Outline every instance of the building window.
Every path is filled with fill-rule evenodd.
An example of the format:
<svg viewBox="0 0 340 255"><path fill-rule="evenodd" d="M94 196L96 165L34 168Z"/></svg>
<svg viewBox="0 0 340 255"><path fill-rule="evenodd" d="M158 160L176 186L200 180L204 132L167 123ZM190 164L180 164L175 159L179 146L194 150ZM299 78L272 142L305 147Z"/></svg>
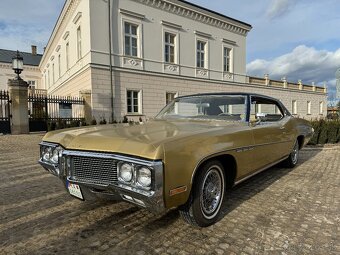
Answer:
<svg viewBox="0 0 340 255"><path fill-rule="evenodd" d="M226 47L224 47L223 54L224 61L223 66L224 66L223 68L224 72L231 72L231 49Z"/></svg>
<svg viewBox="0 0 340 255"><path fill-rule="evenodd" d="M58 78L60 78L61 74L61 56L59 53L58 58Z"/></svg>
<svg viewBox="0 0 340 255"><path fill-rule="evenodd" d="M292 112L293 114L297 114L297 101L296 100L292 100Z"/></svg>
<svg viewBox="0 0 340 255"><path fill-rule="evenodd" d="M169 33L165 32L165 62L168 63L175 63L175 41L176 35Z"/></svg>
<svg viewBox="0 0 340 255"><path fill-rule="evenodd" d="M138 55L138 46L137 48L138 42L138 38L137 33L138 27L137 25L125 22L124 24L125 34L125 47L124 45L125 51L125 55L137 57Z"/></svg>
<svg viewBox="0 0 340 255"><path fill-rule="evenodd" d="M172 100L173 102L174 98L176 98L177 93L171 92L166 92L166 104L169 104Z"/></svg>
<svg viewBox="0 0 340 255"><path fill-rule="evenodd" d="M82 50L81 35L81 27L79 26L77 30L77 54L78 60L81 59L82 55Z"/></svg>
<svg viewBox="0 0 340 255"><path fill-rule="evenodd" d="M319 102L319 114L322 115L323 115L323 102Z"/></svg>
<svg viewBox="0 0 340 255"><path fill-rule="evenodd" d="M311 101L307 101L307 115L311 115Z"/></svg>
<svg viewBox="0 0 340 255"><path fill-rule="evenodd" d="M48 88L49 88L51 84L50 75L50 70L48 70Z"/></svg>
<svg viewBox="0 0 340 255"><path fill-rule="evenodd" d="M132 90L128 90L127 93L127 112L133 114L140 113L140 101L139 94L140 96L140 91Z"/></svg>
<svg viewBox="0 0 340 255"><path fill-rule="evenodd" d="M36 81L28 80L27 82L29 86L30 89L34 90L35 89Z"/></svg>
<svg viewBox="0 0 340 255"><path fill-rule="evenodd" d="M69 70L69 43L70 42L66 43L66 70Z"/></svg>
<svg viewBox="0 0 340 255"><path fill-rule="evenodd" d="M53 62L52 67L52 84L56 83L55 82L55 66Z"/></svg>
<svg viewBox="0 0 340 255"><path fill-rule="evenodd" d="M206 51L205 47L206 49L206 42L201 41L197 41L197 68L205 68L205 56L206 52L204 51Z"/></svg>

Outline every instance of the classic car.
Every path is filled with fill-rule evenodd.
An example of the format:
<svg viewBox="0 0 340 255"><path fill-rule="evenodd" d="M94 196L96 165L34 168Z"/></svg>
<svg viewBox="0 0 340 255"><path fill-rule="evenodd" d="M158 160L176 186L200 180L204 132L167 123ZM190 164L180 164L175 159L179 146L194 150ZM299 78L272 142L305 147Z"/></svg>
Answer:
<svg viewBox="0 0 340 255"><path fill-rule="evenodd" d="M61 179L67 191L73 196L83 200L100 199L109 199L126 201L147 209L152 212L160 213L177 207L185 221L196 226L205 227L214 223L221 218L221 206L227 190L257 173L282 161L288 167L294 167L298 161L299 151L311 138L313 130L308 121L293 117L280 101L266 96L246 93L209 93L178 97L164 107L155 118L139 125L114 125L92 126L48 132L44 137L40 145L41 156L39 162L47 170Z"/></svg>

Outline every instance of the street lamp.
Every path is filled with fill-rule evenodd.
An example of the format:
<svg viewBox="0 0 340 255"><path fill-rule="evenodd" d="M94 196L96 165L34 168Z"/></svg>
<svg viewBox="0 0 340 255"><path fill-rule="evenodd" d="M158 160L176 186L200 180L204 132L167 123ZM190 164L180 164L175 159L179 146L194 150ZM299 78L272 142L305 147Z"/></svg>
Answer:
<svg viewBox="0 0 340 255"><path fill-rule="evenodd" d="M23 58L19 53L19 51L17 51L16 56L15 55L12 59L12 68L17 75L17 80L21 80L20 74L23 70Z"/></svg>

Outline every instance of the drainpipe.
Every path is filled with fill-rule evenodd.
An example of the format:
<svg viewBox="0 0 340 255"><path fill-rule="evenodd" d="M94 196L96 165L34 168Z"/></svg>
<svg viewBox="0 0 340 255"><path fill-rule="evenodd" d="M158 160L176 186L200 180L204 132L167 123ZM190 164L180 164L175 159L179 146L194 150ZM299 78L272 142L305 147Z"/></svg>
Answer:
<svg viewBox="0 0 340 255"><path fill-rule="evenodd" d="M111 30L111 0L108 0L108 25L109 29L108 33L109 37L109 56L110 74L110 79L111 97L111 112L112 110L111 118L111 122L115 121L114 120L114 106L113 93L113 89L112 68L112 48L111 37L112 39Z"/></svg>

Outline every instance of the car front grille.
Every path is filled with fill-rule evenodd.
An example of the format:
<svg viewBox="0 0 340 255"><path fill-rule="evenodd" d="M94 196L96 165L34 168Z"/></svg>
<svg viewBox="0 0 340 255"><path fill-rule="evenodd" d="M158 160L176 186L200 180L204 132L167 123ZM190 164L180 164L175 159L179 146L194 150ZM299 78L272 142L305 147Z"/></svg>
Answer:
<svg viewBox="0 0 340 255"><path fill-rule="evenodd" d="M111 158L88 157L84 156L72 156L71 163L71 178L76 181L84 183L102 185L106 186L111 184L112 185L117 183L117 161Z"/></svg>

